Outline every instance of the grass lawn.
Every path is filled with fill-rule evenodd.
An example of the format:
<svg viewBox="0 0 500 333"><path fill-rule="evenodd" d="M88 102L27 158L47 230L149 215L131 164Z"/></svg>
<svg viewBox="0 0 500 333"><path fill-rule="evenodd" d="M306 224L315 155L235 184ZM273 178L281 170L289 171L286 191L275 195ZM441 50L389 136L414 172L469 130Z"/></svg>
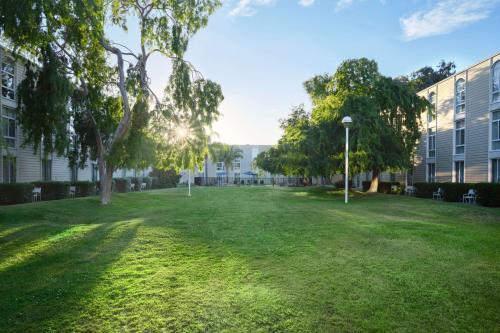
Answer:
<svg viewBox="0 0 500 333"><path fill-rule="evenodd" d="M84 331L88 332L113 331L233 332L306 331L320 332L341 331L500 331L500 210L397 196L356 194L349 205L344 205L342 194L328 189L243 188L194 188L192 199L185 197L186 189L178 189L114 195L112 206L101 207L96 197L5 207L0 207L0 332Z"/></svg>

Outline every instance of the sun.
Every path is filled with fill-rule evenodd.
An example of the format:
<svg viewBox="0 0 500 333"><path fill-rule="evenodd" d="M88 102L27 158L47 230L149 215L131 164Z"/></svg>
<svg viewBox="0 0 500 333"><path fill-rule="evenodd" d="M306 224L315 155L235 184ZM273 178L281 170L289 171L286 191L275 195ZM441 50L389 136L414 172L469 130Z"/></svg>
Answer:
<svg viewBox="0 0 500 333"><path fill-rule="evenodd" d="M189 127L185 125L179 125L175 130L175 135L178 141L182 141L187 139L190 136L191 132Z"/></svg>

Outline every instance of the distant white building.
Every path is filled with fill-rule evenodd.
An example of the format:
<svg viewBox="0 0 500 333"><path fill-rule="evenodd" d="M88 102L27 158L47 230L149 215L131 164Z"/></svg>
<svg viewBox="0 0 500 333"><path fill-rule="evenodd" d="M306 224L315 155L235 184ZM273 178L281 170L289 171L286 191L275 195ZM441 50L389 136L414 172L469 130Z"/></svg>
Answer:
<svg viewBox="0 0 500 333"><path fill-rule="evenodd" d="M194 183L194 177L201 177L204 179L208 179L221 178L219 179L229 178L233 181L237 179L243 180L256 177L263 178L269 178L273 175L269 173L259 169L254 165L254 161L259 153L269 150L273 145L234 145L234 147L241 149L243 157L234 161L231 167L228 168L223 161L213 161L208 158L206 162L200 169L196 169L191 175L191 182ZM188 179L188 171L184 169L181 173L180 183L187 183Z"/></svg>

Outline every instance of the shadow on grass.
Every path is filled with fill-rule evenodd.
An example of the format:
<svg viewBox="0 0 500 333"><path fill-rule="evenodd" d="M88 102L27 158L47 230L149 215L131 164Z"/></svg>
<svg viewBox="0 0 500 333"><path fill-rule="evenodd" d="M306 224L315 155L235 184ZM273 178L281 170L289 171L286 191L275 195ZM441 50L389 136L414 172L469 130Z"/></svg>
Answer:
<svg viewBox="0 0 500 333"><path fill-rule="evenodd" d="M53 323L57 327L63 327L53 321L58 315L72 311L78 311L75 307L80 299L88 297L94 285L98 284L101 274L118 258L120 254L134 238L138 227L137 223L116 222L96 226L87 233L77 238L63 239L53 244L43 252L29 257L18 264L14 264L0 272L0 294L4 296L0 297L0 331L5 332L12 331L48 331Z"/></svg>

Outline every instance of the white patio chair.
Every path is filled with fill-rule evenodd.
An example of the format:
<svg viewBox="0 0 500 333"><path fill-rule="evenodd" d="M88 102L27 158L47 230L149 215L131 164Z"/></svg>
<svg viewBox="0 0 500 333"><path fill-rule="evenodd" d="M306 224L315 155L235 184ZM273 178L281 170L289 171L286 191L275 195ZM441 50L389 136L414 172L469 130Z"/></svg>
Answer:
<svg viewBox="0 0 500 333"><path fill-rule="evenodd" d="M405 189L405 194L411 196L415 195L416 191L415 187L413 186L407 186Z"/></svg>
<svg viewBox="0 0 500 333"><path fill-rule="evenodd" d="M130 186L130 191L134 191L135 187L135 183L131 183Z"/></svg>
<svg viewBox="0 0 500 333"><path fill-rule="evenodd" d="M475 190L470 188L466 194L463 194L463 203L467 203L474 204L476 203L477 194Z"/></svg>
<svg viewBox="0 0 500 333"><path fill-rule="evenodd" d="M41 187L35 187L32 192L32 202L41 201L41 194L42 190Z"/></svg>
<svg viewBox="0 0 500 333"><path fill-rule="evenodd" d="M70 186L69 189L69 197L71 198L75 198L76 194L76 186Z"/></svg>
<svg viewBox="0 0 500 333"><path fill-rule="evenodd" d="M442 200L443 200L444 194L444 190L441 188L437 188L439 189L435 192L433 192L433 199Z"/></svg>
<svg viewBox="0 0 500 333"><path fill-rule="evenodd" d="M141 188L140 189L141 191L146 190L147 185L148 184L144 182L142 183L141 184Z"/></svg>

